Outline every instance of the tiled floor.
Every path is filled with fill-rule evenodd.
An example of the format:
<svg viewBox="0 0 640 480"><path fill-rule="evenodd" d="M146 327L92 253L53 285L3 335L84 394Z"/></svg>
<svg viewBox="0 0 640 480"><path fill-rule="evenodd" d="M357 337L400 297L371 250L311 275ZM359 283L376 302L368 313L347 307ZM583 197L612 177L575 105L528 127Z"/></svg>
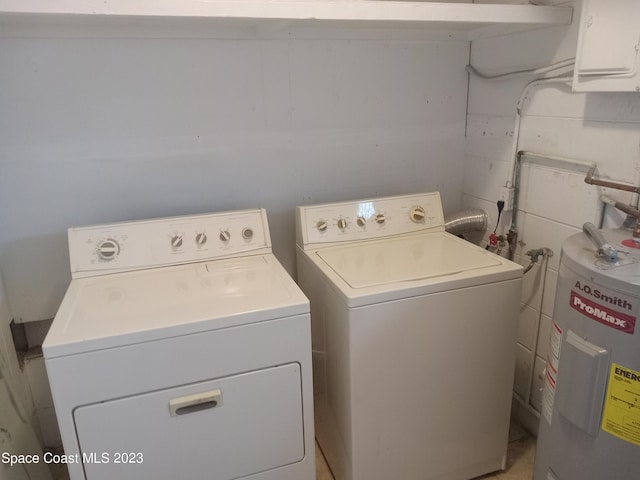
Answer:
<svg viewBox="0 0 640 480"><path fill-rule="evenodd" d="M503 471L479 477L475 480L499 479L502 480L532 480L532 476L535 451L535 439L517 425L512 425L509 441L507 461L507 468ZM316 443L316 466L317 476L316 480L334 480L320 449Z"/></svg>

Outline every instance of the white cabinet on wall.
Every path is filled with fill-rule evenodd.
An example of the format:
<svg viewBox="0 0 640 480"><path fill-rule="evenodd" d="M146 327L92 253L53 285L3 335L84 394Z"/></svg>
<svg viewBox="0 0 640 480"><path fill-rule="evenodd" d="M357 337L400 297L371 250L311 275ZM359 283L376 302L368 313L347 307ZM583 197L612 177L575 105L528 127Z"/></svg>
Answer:
<svg viewBox="0 0 640 480"><path fill-rule="evenodd" d="M583 0L576 64L574 73L573 90L581 92L589 92L640 91L640 0Z"/></svg>

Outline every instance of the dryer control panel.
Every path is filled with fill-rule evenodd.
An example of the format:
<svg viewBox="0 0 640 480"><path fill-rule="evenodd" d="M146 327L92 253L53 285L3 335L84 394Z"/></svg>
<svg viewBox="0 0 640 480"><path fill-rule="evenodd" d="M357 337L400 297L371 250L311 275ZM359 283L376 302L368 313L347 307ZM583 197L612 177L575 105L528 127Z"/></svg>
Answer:
<svg viewBox="0 0 640 480"><path fill-rule="evenodd" d="M68 229L69 248L72 278L77 278L118 272L246 255L251 252L260 253L271 253L271 244L265 209L256 209L164 218L75 228Z"/></svg>
<svg viewBox="0 0 640 480"><path fill-rule="evenodd" d="M434 231L444 231L444 217L439 192L378 198L336 203L297 207L297 243L305 248L312 245L358 241L412 233L427 230Z"/></svg>

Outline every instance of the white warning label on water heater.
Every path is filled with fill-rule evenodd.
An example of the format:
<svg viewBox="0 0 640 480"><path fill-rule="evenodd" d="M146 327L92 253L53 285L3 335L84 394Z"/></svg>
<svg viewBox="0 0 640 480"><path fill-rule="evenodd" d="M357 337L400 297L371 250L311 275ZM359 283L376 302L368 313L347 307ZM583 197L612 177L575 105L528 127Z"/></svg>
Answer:
<svg viewBox="0 0 640 480"><path fill-rule="evenodd" d="M559 364L559 360L561 348L563 331L558 324L554 321L550 339L549 350L545 372L545 376L542 401L542 413L547 422L551 423L554 402L555 398L556 386Z"/></svg>
<svg viewBox="0 0 640 480"><path fill-rule="evenodd" d="M640 446L640 372L628 368L618 364L612 363L605 403L602 425L602 430L633 444Z"/></svg>

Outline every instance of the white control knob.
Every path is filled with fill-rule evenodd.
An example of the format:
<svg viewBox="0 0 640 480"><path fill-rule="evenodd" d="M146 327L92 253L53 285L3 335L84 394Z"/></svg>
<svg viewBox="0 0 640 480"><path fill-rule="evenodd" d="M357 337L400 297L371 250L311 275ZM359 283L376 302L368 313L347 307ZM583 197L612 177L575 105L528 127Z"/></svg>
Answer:
<svg viewBox="0 0 640 480"><path fill-rule="evenodd" d="M360 216L356 218L356 221L357 225L361 227L365 227L366 225L366 220L364 217Z"/></svg>
<svg viewBox="0 0 640 480"><path fill-rule="evenodd" d="M413 222L418 223L424 222L426 214L425 209L421 206L416 206L411 209L410 213L410 217Z"/></svg>
<svg viewBox="0 0 640 480"><path fill-rule="evenodd" d="M195 240L197 245L200 246L204 245L207 241L207 238L206 233L202 232L196 235Z"/></svg>
<svg viewBox="0 0 640 480"><path fill-rule="evenodd" d="M343 218L339 218L337 222L337 225L339 229L343 231L346 229L347 225L347 221Z"/></svg>
<svg viewBox="0 0 640 480"><path fill-rule="evenodd" d="M175 235L171 237L171 246L175 249L176 249L182 246L183 240L183 239L182 235Z"/></svg>
<svg viewBox="0 0 640 480"><path fill-rule="evenodd" d="M375 222L380 225L382 225L384 224L386 220L386 216L384 214L380 213L375 216Z"/></svg>
<svg viewBox="0 0 640 480"><path fill-rule="evenodd" d="M231 236L229 231L227 230L222 230L219 235L220 240L226 243L227 242L229 241Z"/></svg>
<svg viewBox="0 0 640 480"><path fill-rule="evenodd" d="M247 227L242 230L242 235L243 239L248 240L252 239L254 234L253 230L251 228Z"/></svg>
<svg viewBox="0 0 640 480"><path fill-rule="evenodd" d="M321 220L317 222L316 225L317 230L321 232L325 232L326 231L328 227L328 223L324 220Z"/></svg>
<svg viewBox="0 0 640 480"><path fill-rule="evenodd" d="M107 261L113 260L120 252L120 247L117 241L109 238L103 241L99 244L97 249L97 253L100 259Z"/></svg>

